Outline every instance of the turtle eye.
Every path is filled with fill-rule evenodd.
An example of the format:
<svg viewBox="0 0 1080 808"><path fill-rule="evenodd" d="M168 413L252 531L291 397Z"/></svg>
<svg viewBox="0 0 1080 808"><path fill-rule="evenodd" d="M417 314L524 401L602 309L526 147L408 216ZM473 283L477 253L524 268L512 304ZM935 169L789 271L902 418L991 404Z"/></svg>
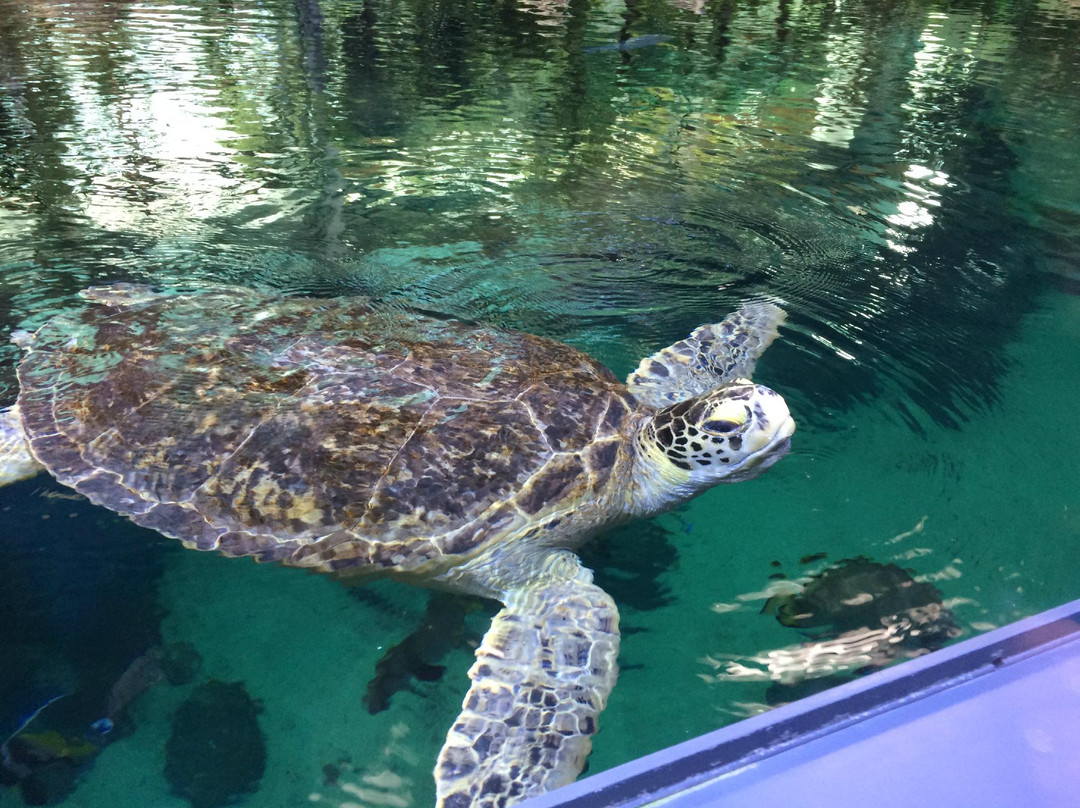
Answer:
<svg viewBox="0 0 1080 808"><path fill-rule="evenodd" d="M727 433L735 431L742 425L740 422L728 419L716 419L703 422L702 427L708 431L718 433Z"/></svg>
<svg viewBox="0 0 1080 808"><path fill-rule="evenodd" d="M705 414L705 418L700 425L705 430L714 434L729 434L739 429L750 420L750 411L741 399L727 398L718 402Z"/></svg>

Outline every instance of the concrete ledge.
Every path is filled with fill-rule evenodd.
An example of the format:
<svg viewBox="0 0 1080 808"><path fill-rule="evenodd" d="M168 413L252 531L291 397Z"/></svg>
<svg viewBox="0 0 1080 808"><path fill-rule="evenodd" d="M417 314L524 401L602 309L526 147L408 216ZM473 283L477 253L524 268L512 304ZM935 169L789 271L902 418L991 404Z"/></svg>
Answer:
<svg viewBox="0 0 1080 808"><path fill-rule="evenodd" d="M606 808L657 805L694 808L798 804L800 808L872 805L876 808L957 808L1023 805L1027 808L1080 807L1080 600L787 705L588 778L523 804L523 808Z"/></svg>

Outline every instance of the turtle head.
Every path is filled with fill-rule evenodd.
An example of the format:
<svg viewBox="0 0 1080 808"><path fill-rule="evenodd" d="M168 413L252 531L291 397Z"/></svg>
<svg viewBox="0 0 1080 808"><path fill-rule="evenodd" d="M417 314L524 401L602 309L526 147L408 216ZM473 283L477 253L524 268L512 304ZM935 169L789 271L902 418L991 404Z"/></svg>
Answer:
<svg viewBox="0 0 1080 808"><path fill-rule="evenodd" d="M784 399L775 391L743 379L734 382L659 410L643 421L637 435L634 502L637 513L652 513L664 510L714 485L741 481L757 476L786 454L795 425Z"/></svg>

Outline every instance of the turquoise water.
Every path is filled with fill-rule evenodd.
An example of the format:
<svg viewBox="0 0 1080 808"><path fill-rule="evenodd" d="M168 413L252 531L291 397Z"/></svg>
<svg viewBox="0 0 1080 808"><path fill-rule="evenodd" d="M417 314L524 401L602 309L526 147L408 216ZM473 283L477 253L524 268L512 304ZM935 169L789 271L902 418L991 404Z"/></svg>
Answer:
<svg viewBox="0 0 1080 808"><path fill-rule="evenodd" d="M595 737L594 772L733 721L886 660L864 653L831 678L817 678L806 651L822 637L776 621L771 597L795 594L836 562L862 556L931 584L961 639L1080 596L1080 438L1075 419L1080 377L1080 7L1071 2L603 2L426 0L60 3L0 1L0 331L31 327L75 302L79 288L109 281L242 284L326 295L358 293L557 338L587 350L623 376L644 356L760 294L784 299L790 324L760 364L757 379L783 392L799 424L792 454L759 480L711 491L675 513L601 537L585 554L623 611L622 674ZM203 662L192 682L152 685L131 704L112 741L76 765L53 766L43 792L69 806L184 806L163 775L173 718L194 687L210 679L242 683L259 705L267 768L248 805L431 805L430 766L463 697L471 652L491 610L461 604L439 640L421 638L423 664L445 667L440 677L406 664L402 681L379 680L390 706L373 715L363 699L382 657L433 618L427 593L387 582L357 590L304 573L187 552L38 478L0 490L0 740L54 696L26 733L60 732L69 761L122 673L151 646L191 643ZM15 346L0 346L0 405L15 400ZM20 805L28 790L0 786L0 805Z"/></svg>

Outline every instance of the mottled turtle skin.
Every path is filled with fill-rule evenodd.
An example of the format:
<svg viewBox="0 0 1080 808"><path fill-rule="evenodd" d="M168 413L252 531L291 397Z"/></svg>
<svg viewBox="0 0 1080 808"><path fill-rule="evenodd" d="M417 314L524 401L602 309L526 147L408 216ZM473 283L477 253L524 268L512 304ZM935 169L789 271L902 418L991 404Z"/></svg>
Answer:
<svg viewBox="0 0 1080 808"><path fill-rule="evenodd" d="M164 294L122 284L82 292L87 305L13 338L27 351L18 368L18 404L0 411L0 485L46 470L88 498L189 546L351 576L381 574L495 599L504 604L478 648L461 714L450 729L435 770L438 808L501 808L573 780L584 766L593 733L617 674L618 610L572 550L591 535L624 520L659 513L717 484L753 478L785 454L794 425L782 396L747 380L785 315L775 304L754 303L641 361L625 385L583 352L550 340L383 306L360 299L292 298L235 288Z"/></svg>
<svg viewBox="0 0 1080 808"><path fill-rule="evenodd" d="M550 512L595 499L628 458L619 450L637 404L610 371L578 350L538 337L372 307L363 299L318 300L221 291L130 301L104 289L88 295L99 304L54 319L38 331L19 369L21 415L35 455L57 479L103 505L193 547L324 569L432 573L453 556L474 553L518 524L539 523Z"/></svg>

